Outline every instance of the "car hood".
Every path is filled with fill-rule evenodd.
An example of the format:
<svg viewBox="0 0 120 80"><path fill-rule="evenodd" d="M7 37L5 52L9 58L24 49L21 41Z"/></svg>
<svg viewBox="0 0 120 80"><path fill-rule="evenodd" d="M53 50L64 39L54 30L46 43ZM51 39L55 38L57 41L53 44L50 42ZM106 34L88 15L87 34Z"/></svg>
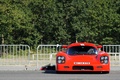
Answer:
<svg viewBox="0 0 120 80"><path fill-rule="evenodd" d="M78 64L87 64L94 63L98 61L97 59L97 55L71 55L73 56L69 55L67 58L67 62L70 63L71 63L71 62L75 64L75 63Z"/></svg>

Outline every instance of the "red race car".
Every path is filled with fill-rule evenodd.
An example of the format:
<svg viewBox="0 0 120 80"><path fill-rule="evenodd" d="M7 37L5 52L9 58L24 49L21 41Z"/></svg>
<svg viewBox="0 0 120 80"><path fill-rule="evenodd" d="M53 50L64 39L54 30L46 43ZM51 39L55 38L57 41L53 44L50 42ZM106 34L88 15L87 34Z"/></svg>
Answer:
<svg viewBox="0 0 120 80"><path fill-rule="evenodd" d="M56 54L56 72L74 72L72 71L77 72L94 72L109 73L110 71L110 65L109 54L104 51L101 51L102 46L100 45L96 45L92 43L84 42L75 42L77 43L73 43L69 45L64 45L61 47L66 49L65 51L61 51Z"/></svg>

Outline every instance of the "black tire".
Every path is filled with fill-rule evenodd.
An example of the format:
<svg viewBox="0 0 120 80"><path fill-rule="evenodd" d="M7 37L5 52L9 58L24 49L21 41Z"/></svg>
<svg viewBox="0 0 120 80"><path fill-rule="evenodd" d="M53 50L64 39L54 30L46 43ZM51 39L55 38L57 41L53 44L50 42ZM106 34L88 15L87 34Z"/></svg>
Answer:
<svg viewBox="0 0 120 80"><path fill-rule="evenodd" d="M61 74L65 72L60 71L56 71L57 74Z"/></svg>
<svg viewBox="0 0 120 80"><path fill-rule="evenodd" d="M109 74L111 72L107 71L105 71L101 73L105 74Z"/></svg>

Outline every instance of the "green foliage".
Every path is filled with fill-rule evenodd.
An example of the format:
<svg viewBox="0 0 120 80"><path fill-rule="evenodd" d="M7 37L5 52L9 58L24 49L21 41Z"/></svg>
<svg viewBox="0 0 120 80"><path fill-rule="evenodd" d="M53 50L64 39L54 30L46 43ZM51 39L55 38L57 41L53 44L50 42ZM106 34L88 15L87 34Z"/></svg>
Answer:
<svg viewBox="0 0 120 80"><path fill-rule="evenodd" d="M120 0L0 0L0 36L4 35L4 44L27 44L33 47L34 49L37 45L42 44L68 44L76 41L76 39L79 41L86 41L93 42L99 44L120 44L120 36L119 38L120 32ZM2 39L1 42L2 44Z"/></svg>

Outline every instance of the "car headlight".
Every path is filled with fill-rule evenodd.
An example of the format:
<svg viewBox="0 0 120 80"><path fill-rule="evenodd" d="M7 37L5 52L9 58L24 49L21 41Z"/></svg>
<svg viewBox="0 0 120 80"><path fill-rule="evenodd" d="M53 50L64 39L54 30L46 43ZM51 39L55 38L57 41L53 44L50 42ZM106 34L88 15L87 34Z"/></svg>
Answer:
<svg viewBox="0 0 120 80"><path fill-rule="evenodd" d="M106 56L103 58L108 59L108 57Z"/></svg>
<svg viewBox="0 0 120 80"><path fill-rule="evenodd" d="M60 60L58 60L58 63L62 63L62 61Z"/></svg>
<svg viewBox="0 0 120 80"><path fill-rule="evenodd" d="M103 64L107 64L109 60L108 57L109 56L101 56L100 58L100 62Z"/></svg>
<svg viewBox="0 0 120 80"><path fill-rule="evenodd" d="M59 60L62 58L59 56L58 59Z"/></svg>
<svg viewBox="0 0 120 80"><path fill-rule="evenodd" d="M104 60L104 63L107 64L108 62L108 60Z"/></svg>
<svg viewBox="0 0 120 80"><path fill-rule="evenodd" d="M103 56L102 55L101 60L104 60L105 57Z"/></svg>
<svg viewBox="0 0 120 80"><path fill-rule="evenodd" d="M66 58L62 56L61 59L64 60Z"/></svg>
<svg viewBox="0 0 120 80"><path fill-rule="evenodd" d="M65 63L65 57L63 56L58 56L57 58L57 62L58 64L62 64Z"/></svg>

